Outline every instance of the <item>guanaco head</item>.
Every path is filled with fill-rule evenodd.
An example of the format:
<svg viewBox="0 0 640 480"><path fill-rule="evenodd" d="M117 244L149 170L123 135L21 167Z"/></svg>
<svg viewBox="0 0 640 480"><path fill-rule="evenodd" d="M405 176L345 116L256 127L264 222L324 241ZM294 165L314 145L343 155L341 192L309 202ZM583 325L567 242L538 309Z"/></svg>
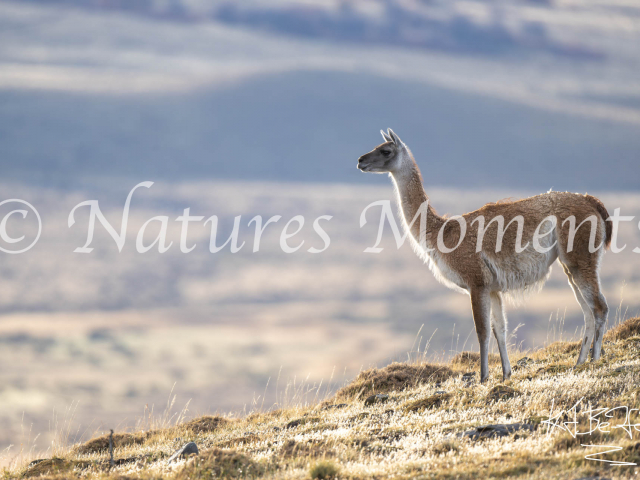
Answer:
<svg viewBox="0 0 640 480"><path fill-rule="evenodd" d="M370 152L359 157L357 166L362 172L381 173L393 172L399 169L405 161L408 154L408 149L396 134L390 129L385 133L382 129L380 132L385 141Z"/></svg>

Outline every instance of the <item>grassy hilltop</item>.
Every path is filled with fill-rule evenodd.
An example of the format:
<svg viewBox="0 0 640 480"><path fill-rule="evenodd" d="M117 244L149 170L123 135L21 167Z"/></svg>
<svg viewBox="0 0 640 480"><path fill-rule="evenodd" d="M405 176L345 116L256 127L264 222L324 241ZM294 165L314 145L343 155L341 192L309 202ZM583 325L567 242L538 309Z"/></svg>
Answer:
<svg viewBox="0 0 640 480"><path fill-rule="evenodd" d="M503 384L499 359L491 357L492 375L486 385L477 384L477 377L463 374L477 370L478 354L462 352L448 364L395 363L384 368L368 370L321 404L251 414L240 420L207 415L169 428L114 434L114 467L109 467L108 436L102 436L60 452L55 457L14 466L3 473L5 479L42 477L104 479L163 478L179 480L213 478L358 478L369 479L398 478L629 478L640 473L639 466L619 465L586 459L586 455L609 450L604 445L620 447L618 451L592 457L605 460L640 464L640 415L633 411L628 420L623 409L597 416L601 427L592 419L590 434L575 437L561 428L550 428L546 422L574 422L573 406L580 401L576 410L577 432L590 432L588 408L640 407L640 316L620 324L607 333L604 345L605 353L600 361L573 368L579 344L559 341L534 352L512 352L513 379ZM200 454L167 462L174 452L191 440L196 443ZM639 427L614 428L628 423Z"/></svg>

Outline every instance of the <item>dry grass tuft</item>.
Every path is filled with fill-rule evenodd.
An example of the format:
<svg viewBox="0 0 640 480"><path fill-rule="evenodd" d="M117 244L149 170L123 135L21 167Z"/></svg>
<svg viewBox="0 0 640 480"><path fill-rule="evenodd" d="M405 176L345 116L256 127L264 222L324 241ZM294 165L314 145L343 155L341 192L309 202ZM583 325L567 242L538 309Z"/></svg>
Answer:
<svg viewBox="0 0 640 480"><path fill-rule="evenodd" d="M114 448L120 448L133 445L141 445L155 432L140 432L136 433L114 433L113 438ZM80 455L98 453L107 451L109 447L109 434L106 434L93 439L79 446L76 451Z"/></svg>
<svg viewBox="0 0 640 480"><path fill-rule="evenodd" d="M324 441L317 441L301 442L294 440L288 440L280 449L279 453L282 458L311 458L330 457L335 456L333 452Z"/></svg>
<svg viewBox="0 0 640 480"><path fill-rule="evenodd" d="M636 442L626 448L624 454L617 452L617 456L616 460L621 461L631 462L633 463L640 464L640 442Z"/></svg>
<svg viewBox="0 0 640 480"><path fill-rule="evenodd" d="M40 477L44 475L53 475L66 474L72 470L78 463L66 459L53 457L55 458L40 461L26 470L22 475L23 478Z"/></svg>
<svg viewBox="0 0 640 480"><path fill-rule="evenodd" d="M620 397L620 402L629 407L630 408L636 408L640 409L640 388L636 388L630 390L624 395Z"/></svg>
<svg viewBox="0 0 640 480"><path fill-rule="evenodd" d="M333 479L338 477L339 473L339 469L333 462L327 461L320 461L311 466L309 473L312 479L323 480L328 480Z"/></svg>
<svg viewBox="0 0 640 480"><path fill-rule="evenodd" d="M615 341L623 340L635 336L640 336L640 317L636 317L627 320L621 323L607 332L604 337L606 340Z"/></svg>
<svg viewBox="0 0 640 480"><path fill-rule="evenodd" d="M250 432L240 436L231 438L217 443L216 446L222 448L228 449L237 447L243 445L252 443L259 440L260 437Z"/></svg>
<svg viewBox="0 0 640 480"><path fill-rule="evenodd" d="M219 416L203 416L192 420L182 425L184 427L196 434L216 432L215 431L222 427L227 425L231 422L229 420L223 417Z"/></svg>
<svg viewBox="0 0 640 480"><path fill-rule="evenodd" d="M453 397L453 395L449 393L443 394L435 394L428 397L410 402L407 402L404 406L405 410L409 412L417 412L422 411L426 409L431 409L440 407L443 403L447 401Z"/></svg>
<svg viewBox="0 0 640 480"><path fill-rule="evenodd" d="M215 448L205 452L189 461L185 467L176 474L175 480L202 480L214 478L251 478L256 477L264 473L265 469L264 467L247 456L234 450L228 450Z"/></svg>
<svg viewBox="0 0 640 480"><path fill-rule="evenodd" d="M520 391L511 387L504 385L498 385L493 387L487 396L487 401L496 401L510 399L515 397L521 395Z"/></svg>
<svg viewBox="0 0 640 480"><path fill-rule="evenodd" d="M451 361L452 365L459 366L467 368L480 368L480 354L477 352L463 351L456 355ZM492 353L489 356L489 364L494 365L500 363L500 355Z"/></svg>
<svg viewBox="0 0 640 480"><path fill-rule="evenodd" d="M567 451L579 448L585 443L585 438L582 436L574 436L567 432L565 432L556 437L553 443L552 451ZM601 444L611 440L610 436L604 434L599 430L595 430L587 437L590 444ZM577 430L583 432L589 430L588 426L582 424L582 427Z"/></svg>
<svg viewBox="0 0 640 480"><path fill-rule="evenodd" d="M176 436L181 431L185 430L194 434L202 434L211 433L230 423L228 419L218 416L202 416L180 425L166 429L147 431L148 432L126 433L114 433L113 437L114 449L139 445L144 445L167 436ZM76 448L75 452L80 455L103 453L107 451L109 447L109 434L105 434L90 440Z"/></svg>
<svg viewBox="0 0 640 480"><path fill-rule="evenodd" d="M556 375L567 372L571 368L567 365L557 364L548 365L540 368L535 372L535 375L538 376L547 374L552 375ZM587 364L581 368L585 369L591 365Z"/></svg>
<svg viewBox="0 0 640 480"><path fill-rule="evenodd" d="M373 368L360 373L352 383L344 387L336 393L334 400L361 399L372 394L386 393L393 391L400 391L426 383L442 382L453 376L454 372L448 366L423 363L425 364L414 364L394 363L381 369Z"/></svg>
<svg viewBox="0 0 640 480"><path fill-rule="evenodd" d="M540 352L546 354L559 354L563 355L577 353L579 352L581 346L580 342L557 341L549 345Z"/></svg>
<svg viewBox="0 0 640 480"><path fill-rule="evenodd" d="M442 455L451 452L457 452L460 450L458 442L451 440L446 440L439 443L434 446L433 450L434 454L438 455Z"/></svg>

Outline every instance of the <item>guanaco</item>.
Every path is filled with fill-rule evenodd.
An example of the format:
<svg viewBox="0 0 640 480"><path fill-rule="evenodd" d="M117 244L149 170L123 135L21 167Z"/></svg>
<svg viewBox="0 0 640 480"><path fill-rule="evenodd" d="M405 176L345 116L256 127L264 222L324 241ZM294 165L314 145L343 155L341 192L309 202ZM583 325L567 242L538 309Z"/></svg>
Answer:
<svg viewBox="0 0 640 480"><path fill-rule="evenodd" d="M586 326L577 364L585 363L590 350L594 361L600 358L608 307L600 287L599 268L604 251L611 243L612 227L607 210L600 200L590 195L553 191L517 201L490 203L477 210L452 218L439 216L431 205L424 189L420 171L410 150L392 130L381 131L384 142L358 159L358 168L364 172L389 174L393 182L405 229L417 254L426 262L437 279L446 286L470 296L472 313L480 348L480 378L482 383L489 377L488 352L491 328L496 339L500 355L504 381L510 377L511 369L507 349L507 322L504 305L506 300L514 299L529 291L541 288L550 273L552 265L557 259L562 266L577 300L583 311Z"/></svg>

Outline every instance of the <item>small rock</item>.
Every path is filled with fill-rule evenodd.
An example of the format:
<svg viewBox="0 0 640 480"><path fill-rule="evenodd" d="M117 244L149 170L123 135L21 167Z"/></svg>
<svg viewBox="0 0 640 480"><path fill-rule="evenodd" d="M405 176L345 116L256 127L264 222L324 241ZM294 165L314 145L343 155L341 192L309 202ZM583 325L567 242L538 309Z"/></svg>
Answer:
<svg viewBox="0 0 640 480"><path fill-rule="evenodd" d="M491 401L495 401L509 399L521 394L521 392L511 387L504 385L498 385L493 387L487 396L487 400Z"/></svg>
<svg viewBox="0 0 640 480"><path fill-rule="evenodd" d="M375 394L377 395L372 395L367 398L364 402L365 406L369 406L373 405L377 403L384 403L389 400L389 395L383 394Z"/></svg>
<svg viewBox="0 0 640 480"><path fill-rule="evenodd" d="M535 374L537 376L547 374L551 374L555 375L563 373L569 370L569 366L564 365L553 364L555 365L549 365L545 367L542 367L537 370Z"/></svg>
<svg viewBox="0 0 640 480"><path fill-rule="evenodd" d="M339 409L344 408L348 406L348 404L344 403L340 403L342 404L327 405L322 408L322 410Z"/></svg>
<svg viewBox="0 0 640 480"><path fill-rule="evenodd" d="M543 423L544 422L549 420L549 416L532 416L527 419L526 423L537 425L539 425Z"/></svg>
<svg viewBox="0 0 640 480"><path fill-rule="evenodd" d="M286 429L295 428L299 426L302 423L301 420L294 420L287 423L284 428Z"/></svg>
<svg viewBox="0 0 640 480"><path fill-rule="evenodd" d="M362 412L357 415L353 417L349 418L348 422L349 421L351 423L361 421L371 416L370 415L368 412Z"/></svg>
<svg viewBox="0 0 640 480"><path fill-rule="evenodd" d="M442 395L447 393L446 391L440 390L438 391L436 391L435 394L438 395Z"/></svg>
<svg viewBox="0 0 640 480"><path fill-rule="evenodd" d="M535 360L534 360L529 357L524 357L522 358L516 362L516 365L520 367L524 367L530 364L535 363Z"/></svg>
<svg viewBox="0 0 640 480"><path fill-rule="evenodd" d="M281 430L280 427L274 426L273 429L274 432L277 432Z"/></svg>
<svg viewBox="0 0 640 480"><path fill-rule="evenodd" d="M450 394L445 392L444 394L435 394L428 397L406 403L403 407L409 412L418 412L423 410L436 408L441 406L445 402L449 400L453 396Z"/></svg>
<svg viewBox="0 0 640 480"><path fill-rule="evenodd" d="M377 436L376 438L381 441L384 442L396 441L402 438L407 435L406 432L400 431L394 430L396 431L389 431Z"/></svg>
<svg viewBox="0 0 640 480"><path fill-rule="evenodd" d="M507 436L515 432L524 430L529 431L535 430L536 425L525 423L516 423L514 424L500 424L480 426L472 430L467 431L460 435L471 439L472 440L476 440L501 437Z"/></svg>
<svg viewBox="0 0 640 480"><path fill-rule="evenodd" d="M465 382L466 386L468 386L472 383L474 382L475 378L474 378L476 373L474 372L468 372L462 375L462 381Z"/></svg>
<svg viewBox="0 0 640 480"><path fill-rule="evenodd" d="M167 461L167 463L171 463L181 458L183 458L193 454L197 454L199 453L197 445L193 442L189 442L182 447L173 454Z"/></svg>

